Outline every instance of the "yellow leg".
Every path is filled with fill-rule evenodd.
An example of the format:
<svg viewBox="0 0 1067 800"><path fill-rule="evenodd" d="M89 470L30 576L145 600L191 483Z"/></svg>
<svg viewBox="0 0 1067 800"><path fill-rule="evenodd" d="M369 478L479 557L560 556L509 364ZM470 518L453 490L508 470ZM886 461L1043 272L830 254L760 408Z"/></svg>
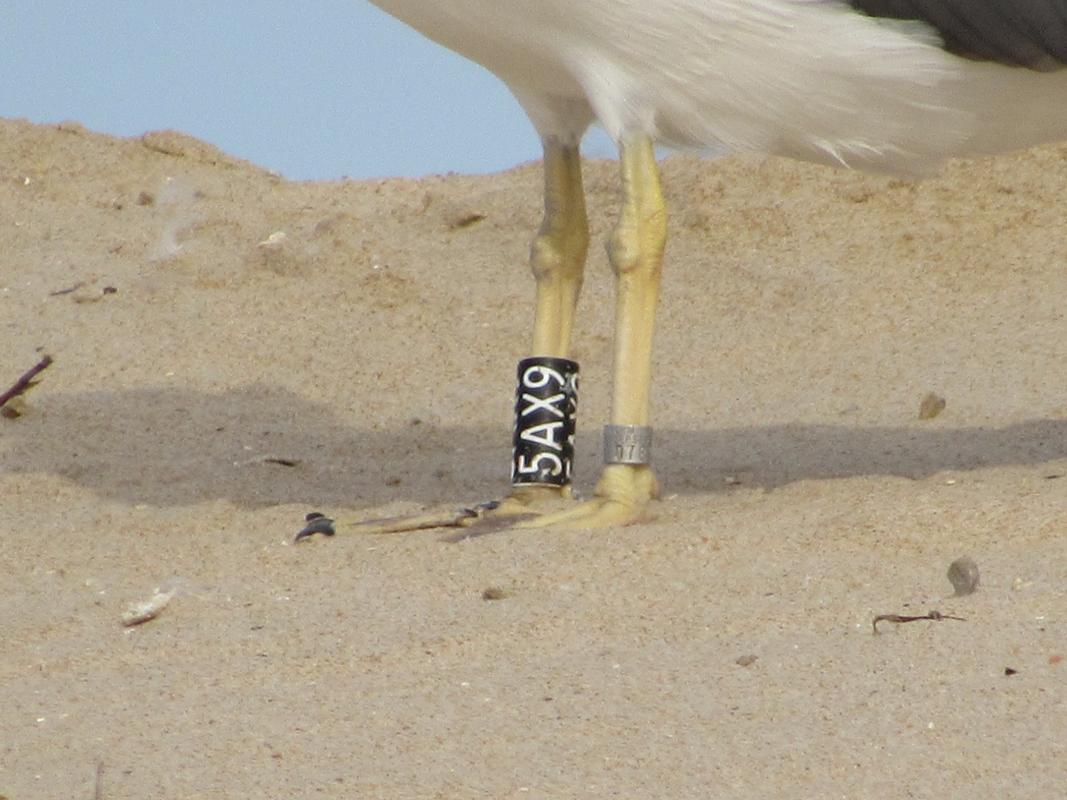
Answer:
<svg viewBox="0 0 1067 800"><path fill-rule="evenodd" d="M616 327L612 424L646 427L649 423L652 338L666 236L666 212L652 140L647 135L635 135L621 141L620 154L623 203L620 218L608 244L609 258L617 280ZM631 522L643 518L649 502L659 491L650 465L610 464L604 468L593 499L567 510L539 517L522 524L528 526L562 525L572 527L600 527Z"/></svg>
<svg viewBox="0 0 1067 800"><path fill-rule="evenodd" d="M568 357L576 305L581 286L589 238L578 144L549 139L544 142L545 213L542 225L532 244L529 262L536 281L536 305L531 355ZM570 487L527 486L515 489L499 503L488 503L469 509L450 506L410 516L368 520L341 515L333 519L311 520L300 536L350 529L368 533L399 532L429 528L467 526L489 514L503 524L571 499Z"/></svg>
<svg viewBox="0 0 1067 800"><path fill-rule="evenodd" d="M575 311L582 284L589 239L589 234L578 146L549 139L544 144L545 213L541 227L531 246L530 264L537 286L534 327L530 354L536 356L569 357ZM525 486L514 488L494 511L496 515L521 515L571 497L571 487Z"/></svg>
<svg viewBox="0 0 1067 800"><path fill-rule="evenodd" d="M576 145L564 145L551 140L546 142L544 151L545 213L543 223L531 247L530 263L537 285L535 320L531 355L568 357L575 310L581 285L589 238L579 153Z"/></svg>

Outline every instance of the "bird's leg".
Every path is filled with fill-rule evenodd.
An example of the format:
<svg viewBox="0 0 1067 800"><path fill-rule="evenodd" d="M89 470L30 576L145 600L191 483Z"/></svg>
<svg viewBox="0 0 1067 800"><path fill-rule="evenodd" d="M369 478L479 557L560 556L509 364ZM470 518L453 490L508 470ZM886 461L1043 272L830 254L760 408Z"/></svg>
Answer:
<svg viewBox="0 0 1067 800"><path fill-rule="evenodd" d="M531 351L535 355L568 357L576 305L581 286L589 239L579 152L576 144L563 144L555 140L547 140L544 145L545 213L542 224L531 246L530 262L537 288L535 317Z"/></svg>
<svg viewBox="0 0 1067 800"><path fill-rule="evenodd" d="M551 138L544 141L544 194L545 212L542 224L531 245L530 264L536 283L536 307L531 352L535 356L569 358L574 316L582 281L589 240L579 149L577 143L567 144ZM571 497L570 486L516 485L495 511L497 515L535 512L538 507Z"/></svg>
<svg viewBox="0 0 1067 800"><path fill-rule="evenodd" d="M575 310L581 285L589 238L578 144L547 137L544 143L545 216L531 247L530 264L536 283L536 308L531 352L537 356L568 357ZM361 532L378 533L397 532L439 527L467 526L487 516L509 521L571 498L570 486L515 486L503 500L469 508L446 507L415 515L372 520L350 519L341 515L333 519L309 514L308 523L297 539L314 534L353 529Z"/></svg>
<svg viewBox="0 0 1067 800"><path fill-rule="evenodd" d="M625 137L619 146L623 203L620 218L608 244L609 259L617 278L616 327L612 424L607 430L619 438L620 450L624 433L635 437L648 436L652 338L666 236L666 212L653 143L648 135ZM657 481L647 460L648 449L642 439L642 446L610 460L630 462L606 464L592 499L567 510L549 514L521 523L530 526L561 525L571 527L601 527L641 520L651 499L658 493Z"/></svg>

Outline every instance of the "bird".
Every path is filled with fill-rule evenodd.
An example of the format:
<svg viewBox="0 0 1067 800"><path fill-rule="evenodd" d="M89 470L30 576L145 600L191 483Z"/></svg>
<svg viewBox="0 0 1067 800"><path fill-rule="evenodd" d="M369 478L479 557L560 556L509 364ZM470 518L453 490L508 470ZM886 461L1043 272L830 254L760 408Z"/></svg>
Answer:
<svg viewBox="0 0 1067 800"><path fill-rule="evenodd" d="M592 123L600 124L618 147L622 211L606 245L617 288L611 420L605 428L605 463L593 497L573 502L568 484L519 484L502 501L460 511L449 521L432 514L374 522L366 529L386 531L465 523L486 514L515 519L522 526L606 527L643 520L658 489L650 458L650 401L652 339L666 237L666 211L657 160L657 145L693 150L748 151L843 167L917 177L929 174L948 158L994 154L1067 138L1067 0L431 0L370 0L373 4L440 44L487 68L506 84L536 129L543 147L545 216L529 252L536 288L531 357L567 359L589 238L578 144ZM529 517L545 501L565 501L563 508ZM312 533L333 527L321 517L308 525Z"/></svg>

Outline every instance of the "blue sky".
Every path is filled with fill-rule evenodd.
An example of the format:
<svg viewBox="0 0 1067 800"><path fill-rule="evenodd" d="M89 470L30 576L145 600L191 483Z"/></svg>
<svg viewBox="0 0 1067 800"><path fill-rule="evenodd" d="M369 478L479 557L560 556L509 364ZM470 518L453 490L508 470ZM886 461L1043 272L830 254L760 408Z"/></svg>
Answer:
<svg viewBox="0 0 1067 800"><path fill-rule="evenodd" d="M157 2L150 0L0 0L0 116L43 122L77 120L93 130L128 136L159 128L175 128L212 142L226 151L296 179L359 178L444 172L490 172L541 156L538 140L520 108L500 82L486 71L429 42L362 0L261 0ZM589 147L596 156L612 153L607 137L594 135Z"/></svg>

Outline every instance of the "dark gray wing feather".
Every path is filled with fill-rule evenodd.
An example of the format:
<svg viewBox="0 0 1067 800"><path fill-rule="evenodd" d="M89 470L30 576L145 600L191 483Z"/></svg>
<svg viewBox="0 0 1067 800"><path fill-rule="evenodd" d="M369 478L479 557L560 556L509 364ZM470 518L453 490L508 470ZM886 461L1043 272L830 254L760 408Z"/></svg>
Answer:
<svg viewBox="0 0 1067 800"><path fill-rule="evenodd" d="M1067 0L845 0L849 5L871 16L928 23L940 34L948 50L965 57L1046 71L1067 67Z"/></svg>

